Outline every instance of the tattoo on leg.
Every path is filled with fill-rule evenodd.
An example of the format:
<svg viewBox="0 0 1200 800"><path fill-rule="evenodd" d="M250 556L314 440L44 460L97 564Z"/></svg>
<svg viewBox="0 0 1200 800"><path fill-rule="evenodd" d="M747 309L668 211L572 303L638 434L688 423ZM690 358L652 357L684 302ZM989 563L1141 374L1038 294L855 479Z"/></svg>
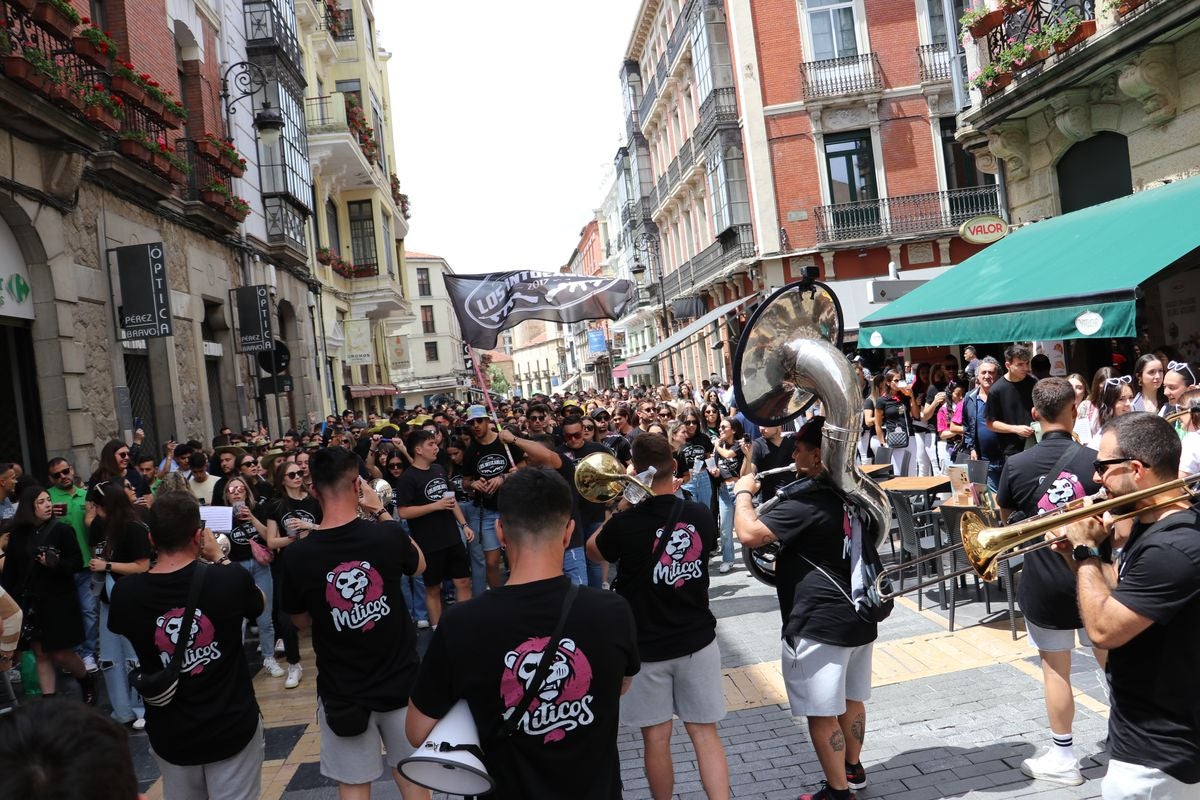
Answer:
<svg viewBox="0 0 1200 800"><path fill-rule="evenodd" d="M850 729L851 735L860 745L864 742L865 732L865 715L860 715L852 721Z"/></svg>
<svg viewBox="0 0 1200 800"><path fill-rule="evenodd" d="M845 750L845 741L841 730L839 729L834 731L829 740L829 745L834 752L841 752Z"/></svg>

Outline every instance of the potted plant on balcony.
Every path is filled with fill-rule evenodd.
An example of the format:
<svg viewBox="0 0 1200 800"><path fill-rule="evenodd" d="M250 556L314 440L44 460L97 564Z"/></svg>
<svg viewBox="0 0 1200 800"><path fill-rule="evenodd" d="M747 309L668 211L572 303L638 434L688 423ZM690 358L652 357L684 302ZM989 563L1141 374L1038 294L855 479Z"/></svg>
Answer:
<svg viewBox="0 0 1200 800"><path fill-rule="evenodd" d="M151 155L151 161L150 166L153 171L164 177L169 177L171 168L171 157L176 152L167 142L165 138L160 136L150 142L149 148Z"/></svg>
<svg viewBox="0 0 1200 800"><path fill-rule="evenodd" d="M316 250L315 257L318 263L329 266L331 264L333 255L328 247L321 247Z"/></svg>
<svg viewBox="0 0 1200 800"><path fill-rule="evenodd" d="M57 75L53 77L49 91L50 99L61 108L79 112L83 112L84 104L82 94L82 86L72 78L67 70L61 69Z"/></svg>
<svg viewBox="0 0 1200 800"><path fill-rule="evenodd" d="M1000 91L1010 84L1012 80L1012 72L1001 72L997 63L990 62L969 76L969 83L987 97Z"/></svg>
<svg viewBox="0 0 1200 800"><path fill-rule="evenodd" d="M227 204L230 196L230 190L227 184L219 179L213 178L201 189L200 196L202 202L218 210L223 210Z"/></svg>
<svg viewBox="0 0 1200 800"><path fill-rule="evenodd" d="M156 118L161 118L163 113L164 107L163 97L161 88L158 82L151 77L148 73L140 73L138 77L145 91L142 104L147 111Z"/></svg>
<svg viewBox="0 0 1200 800"><path fill-rule="evenodd" d="M1096 23L1095 19L1084 20L1075 7L1066 10L1058 20L1047 26L1045 35L1056 53L1063 53L1096 33Z"/></svg>
<svg viewBox="0 0 1200 800"><path fill-rule="evenodd" d="M0 31L3 41L4 49L11 53L3 57L4 72L13 81L29 90L48 96L60 70L34 39L18 39L13 47L6 32Z"/></svg>
<svg viewBox="0 0 1200 800"><path fill-rule="evenodd" d="M989 33L1003 23L1005 13L1003 9L990 10L981 6L976 6L966 11L960 19L961 28L976 40L984 38Z"/></svg>
<svg viewBox="0 0 1200 800"><path fill-rule="evenodd" d="M91 124L98 129L110 132L117 132L120 128L121 121L124 117L124 101L118 96L111 94L102 83L97 82L84 86L82 94L83 98L85 119Z"/></svg>
<svg viewBox="0 0 1200 800"><path fill-rule="evenodd" d="M1027 10L1035 0L1000 0L1000 7L1004 12L1006 16L1012 16L1020 12Z"/></svg>
<svg viewBox="0 0 1200 800"><path fill-rule="evenodd" d="M133 130L129 130L121 133L118 143L118 152L127 157L149 167L153 157L150 151L150 140L145 132Z"/></svg>
<svg viewBox="0 0 1200 800"><path fill-rule="evenodd" d="M1013 44L1015 50L1012 56L1012 66L1014 70L1025 70L1043 61L1049 57L1051 44L1047 41L1044 32L1031 32L1024 40Z"/></svg>
<svg viewBox="0 0 1200 800"><path fill-rule="evenodd" d="M65 0L42 0L32 9L31 18L37 25L45 30L62 38L70 38L75 28L79 25L81 18L80 14Z"/></svg>
<svg viewBox="0 0 1200 800"><path fill-rule="evenodd" d="M179 100L169 90L163 93L164 109L161 118L164 125L171 129L179 129L187 118L187 111Z"/></svg>
<svg viewBox="0 0 1200 800"><path fill-rule="evenodd" d="M206 132L203 138L195 140L195 144L197 153L213 164L220 166L223 162L223 154L224 142L214 134L210 132Z"/></svg>
<svg viewBox="0 0 1200 800"><path fill-rule="evenodd" d="M74 52L87 62L102 69L107 69L110 65L112 58L118 53L114 42L106 32L92 24L90 18L84 16L81 21L83 26L73 38L73 46Z"/></svg>
<svg viewBox="0 0 1200 800"><path fill-rule="evenodd" d="M177 185L183 185L186 181L191 172L191 165L176 151L172 149L166 154L170 165L169 171L167 177L169 181Z"/></svg>
<svg viewBox="0 0 1200 800"><path fill-rule="evenodd" d="M1106 0L1102 8L1108 12L1116 11L1118 16L1125 16L1144 4L1148 0Z"/></svg>
<svg viewBox="0 0 1200 800"><path fill-rule="evenodd" d="M226 213L238 222L242 222L248 215L250 211L250 205L245 199L232 194L226 207Z"/></svg>
<svg viewBox="0 0 1200 800"><path fill-rule="evenodd" d="M145 89L134 66L129 62L117 59L112 73L111 88L113 92L123 95L127 100L140 105L145 97Z"/></svg>

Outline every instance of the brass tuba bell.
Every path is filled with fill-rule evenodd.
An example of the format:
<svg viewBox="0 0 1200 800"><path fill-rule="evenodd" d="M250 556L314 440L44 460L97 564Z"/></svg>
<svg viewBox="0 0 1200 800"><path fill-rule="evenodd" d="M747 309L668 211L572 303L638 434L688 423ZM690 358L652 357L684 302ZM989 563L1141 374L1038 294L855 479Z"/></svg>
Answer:
<svg viewBox="0 0 1200 800"><path fill-rule="evenodd" d="M628 475L618 459L608 452L595 452L577 462L574 475L575 486L583 498L594 503L607 503L624 493L633 504L653 495L651 488L639 479Z"/></svg>

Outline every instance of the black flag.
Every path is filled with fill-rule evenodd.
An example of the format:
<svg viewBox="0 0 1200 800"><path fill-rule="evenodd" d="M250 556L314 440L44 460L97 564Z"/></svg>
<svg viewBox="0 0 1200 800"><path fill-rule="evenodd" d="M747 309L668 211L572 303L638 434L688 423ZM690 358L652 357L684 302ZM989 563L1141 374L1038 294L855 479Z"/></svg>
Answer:
<svg viewBox="0 0 1200 800"><path fill-rule="evenodd" d="M540 319L567 323L593 319L618 319L634 299L634 285L630 280L605 277L585 277L519 270L481 275L452 276L443 274L452 305L459 320L465 342L479 349L488 350L495 348L499 332L527 319Z"/></svg>

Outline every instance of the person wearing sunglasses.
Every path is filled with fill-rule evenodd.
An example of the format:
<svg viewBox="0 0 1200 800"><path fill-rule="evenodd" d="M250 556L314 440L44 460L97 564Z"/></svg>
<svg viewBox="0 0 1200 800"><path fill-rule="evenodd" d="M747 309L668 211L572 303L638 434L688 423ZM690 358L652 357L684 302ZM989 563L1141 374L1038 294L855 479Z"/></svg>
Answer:
<svg viewBox="0 0 1200 800"><path fill-rule="evenodd" d="M1103 384L1098 402L1095 408L1096 418L1093 424L1095 434L1089 443L1093 448L1098 447L1100 430L1113 418L1125 415L1131 411L1134 395L1131 376L1118 376L1107 379Z"/></svg>
<svg viewBox="0 0 1200 800"><path fill-rule="evenodd" d="M1074 751L1072 734L1075 705L1071 684L1072 652L1078 639L1080 647L1092 646L1075 603L1074 575L1058 556L1045 548L1026 553L1018 589L1018 602L1024 615L1030 643L1037 649L1041 664L1045 704L1052 739L1038 756L1024 760L1019 769L1034 779L1066 785L1080 785L1084 780ZM1075 442L1071 434L1076 421L1075 390L1066 378L1052 377L1037 382L1032 391L1032 417L1041 424L1042 438L1036 445L1005 460L996 497L1002 521L1007 523L1052 512L1078 498L1095 493L1099 487L1093 479L1095 451ZM1106 653L1097 649L1094 656L1103 669Z"/></svg>
<svg viewBox="0 0 1200 800"><path fill-rule="evenodd" d="M47 492L52 502L53 514L57 519L71 527L78 543L84 568L76 572L74 576L83 618L85 635L80 654L88 671L93 673L98 670L97 656L99 652L99 613L97 596L92 591L93 582L91 572L86 568L92 552L89 543L89 526L85 520L87 516L87 492L75 484L73 467L65 458L57 457L49 461L47 467ZM0 465L0 475L4 466Z"/></svg>
<svg viewBox="0 0 1200 800"><path fill-rule="evenodd" d="M481 553L488 587L495 588L501 585L501 545L496 533L495 523L499 516L496 500L497 493L506 478L523 461L523 452L517 447L510 447L501 442L485 407L481 405L470 406L467 416L473 439L465 454L463 466L464 486L472 495L475 514L470 520L480 549L472 548L473 571L480 568L476 553Z"/></svg>
<svg viewBox="0 0 1200 800"><path fill-rule="evenodd" d="M1111 692L1108 738L1109 767L1101 785L1104 798L1200 797L1200 697L1195 676L1200 660L1200 639L1196 635L1200 604L1200 514L1189 505L1190 498L1177 492L1149 492L1148 496L1127 505L1140 512L1123 544L1117 564L1106 563L1099 547L1113 535L1109 525L1095 515L1079 520L1059 531L1066 537L1052 546L1076 575L1078 611L1094 645L1109 649L1108 670ZM1131 413L1112 420L1102 431L1094 469L1109 498L1120 498L1138 490L1151 490L1175 478L1180 468L1181 444L1170 424L1153 414ZM1158 509L1150 506L1172 500Z"/></svg>

